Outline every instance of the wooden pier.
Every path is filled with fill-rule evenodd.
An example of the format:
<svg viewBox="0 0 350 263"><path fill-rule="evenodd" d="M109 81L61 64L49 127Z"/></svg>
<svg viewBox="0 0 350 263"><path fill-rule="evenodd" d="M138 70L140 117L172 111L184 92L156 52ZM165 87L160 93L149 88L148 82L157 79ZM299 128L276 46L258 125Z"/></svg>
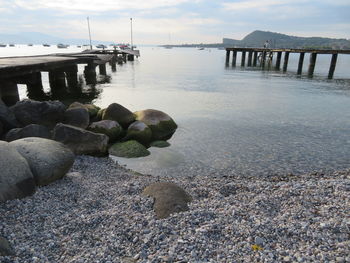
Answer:
<svg viewBox="0 0 350 263"><path fill-rule="evenodd" d="M258 48L226 48L226 66L230 66L230 54L232 51L232 59L231 63L232 67L236 66L237 55L238 51L242 53L241 60L241 66L244 67L245 65L246 54L248 53L248 57L247 66L249 67L253 66L254 67L259 66L263 68L267 66L272 67L277 70L280 70L282 57L284 52L283 61L283 65L282 69L284 73L287 71L290 53L299 53L299 58L297 72L298 75L301 75L303 66L305 53L310 53L310 58L308 70L308 76L311 77L313 76L316 63L317 55L320 54L328 54L332 56L328 73L328 78L332 80L336 66L338 54L350 54L350 50L326 50L304 49L280 49ZM273 66L274 58L276 57L275 63Z"/></svg>
<svg viewBox="0 0 350 263"><path fill-rule="evenodd" d="M125 63L127 60L132 61L134 57L140 55L139 50L88 50L80 53L56 54L33 56L9 57L0 58L0 99L8 106L14 105L19 100L19 96L17 84L25 84L29 94L44 94L41 73L42 72L48 72L50 88L52 94L69 89L73 90L77 88L78 82L78 64L85 64L84 73L86 84L96 84L96 67L99 66L99 75L106 75L106 63L109 62L113 71L116 71L116 63Z"/></svg>

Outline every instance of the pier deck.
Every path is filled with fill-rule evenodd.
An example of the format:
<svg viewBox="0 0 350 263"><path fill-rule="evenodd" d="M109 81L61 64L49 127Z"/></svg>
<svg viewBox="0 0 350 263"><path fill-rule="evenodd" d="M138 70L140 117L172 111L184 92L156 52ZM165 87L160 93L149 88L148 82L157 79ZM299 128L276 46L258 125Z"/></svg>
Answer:
<svg viewBox="0 0 350 263"><path fill-rule="evenodd" d="M246 54L248 52L248 57L247 66L252 66L254 67L259 66L263 68L267 65L269 68L273 64L274 54L277 54L274 67L276 70L280 70L282 55L284 52L283 73L287 71L289 56L290 53L298 53L299 57L297 73L299 76L302 72L302 70L304 59L305 53L310 53L310 59L308 71L308 76L311 77L313 76L316 63L316 59L318 54L327 54L332 55L328 75L329 80L333 78L336 65L338 54L350 54L350 50L314 49L298 49L280 48L276 49L272 48L234 48L226 48L226 66L228 66L230 62L230 53L233 52L231 65L236 67L237 52L242 52L241 61L241 67L245 66Z"/></svg>

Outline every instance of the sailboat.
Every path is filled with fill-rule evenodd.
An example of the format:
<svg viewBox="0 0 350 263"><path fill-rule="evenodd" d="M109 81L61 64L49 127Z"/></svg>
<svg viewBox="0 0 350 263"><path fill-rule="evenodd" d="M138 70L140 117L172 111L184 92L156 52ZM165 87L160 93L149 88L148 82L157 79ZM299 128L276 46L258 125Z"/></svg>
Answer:
<svg viewBox="0 0 350 263"><path fill-rule="evenodd" d="M173 47L171 44L171 36L169 32L169 44L168 45L164 45L164 48L167 49L172 49Z"/></svg>

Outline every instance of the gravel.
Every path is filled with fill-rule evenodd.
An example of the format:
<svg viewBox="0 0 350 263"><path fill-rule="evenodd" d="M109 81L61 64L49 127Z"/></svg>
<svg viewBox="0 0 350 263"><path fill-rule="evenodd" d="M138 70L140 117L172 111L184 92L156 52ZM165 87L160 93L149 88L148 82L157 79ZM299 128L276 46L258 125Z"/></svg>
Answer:
<svg viewBox="0 0 350 263"><path fill-rule="evenodd" d="M40 188L32 197L0 203L0 235L9 241L15 252L15 256L0 257L0 262L93 262L97 263L128 262L271 262L350 262L350 169L331 173L316 173L301 175L282 175L250 176L230 175L229 171L209 176L199 174L194 170L181 174L168 175L163 177L139 174L118 165L108 158L78 156L69 174L63 179L45 187ZM190 211L172 215L166 219L157 220L152 209L153 200L140 194L147 185L157 181L172 181L183 187L194 199L190 205Z"/></svg>

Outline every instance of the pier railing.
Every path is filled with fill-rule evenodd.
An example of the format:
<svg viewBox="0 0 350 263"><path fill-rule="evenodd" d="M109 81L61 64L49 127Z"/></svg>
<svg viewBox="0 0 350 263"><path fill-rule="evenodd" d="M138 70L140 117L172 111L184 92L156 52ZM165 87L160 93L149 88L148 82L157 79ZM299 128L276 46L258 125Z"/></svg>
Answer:
<svg viewBox="0 0 350 263"><path fill-rule="evenodd" d="M299 49L281 49L259 48L226 48L226 65L229 66L230 64L230 54L232 51L232 59L231 64L234 68L237 62L237 53L241 51L241 66L245 67L246 55L248 52L247 63L248 68L252 66L254 67L259 66L263 68L267 65L271 67L272 65L274 54L276 54L276 59L274 67L276 70L280 70L282 57L284 52L284 57L282 69L284 73L287 71L290 53L299 53L299 58L297 72L298 75L301 75L303 66L305 53L310 53L310 58L308 70L308 76L313 77L317 56L319 54L328 54L332 56L328 73L328 78L332 80L336 66L338 54L350 54L350 50L333 50Z"/></svg>

